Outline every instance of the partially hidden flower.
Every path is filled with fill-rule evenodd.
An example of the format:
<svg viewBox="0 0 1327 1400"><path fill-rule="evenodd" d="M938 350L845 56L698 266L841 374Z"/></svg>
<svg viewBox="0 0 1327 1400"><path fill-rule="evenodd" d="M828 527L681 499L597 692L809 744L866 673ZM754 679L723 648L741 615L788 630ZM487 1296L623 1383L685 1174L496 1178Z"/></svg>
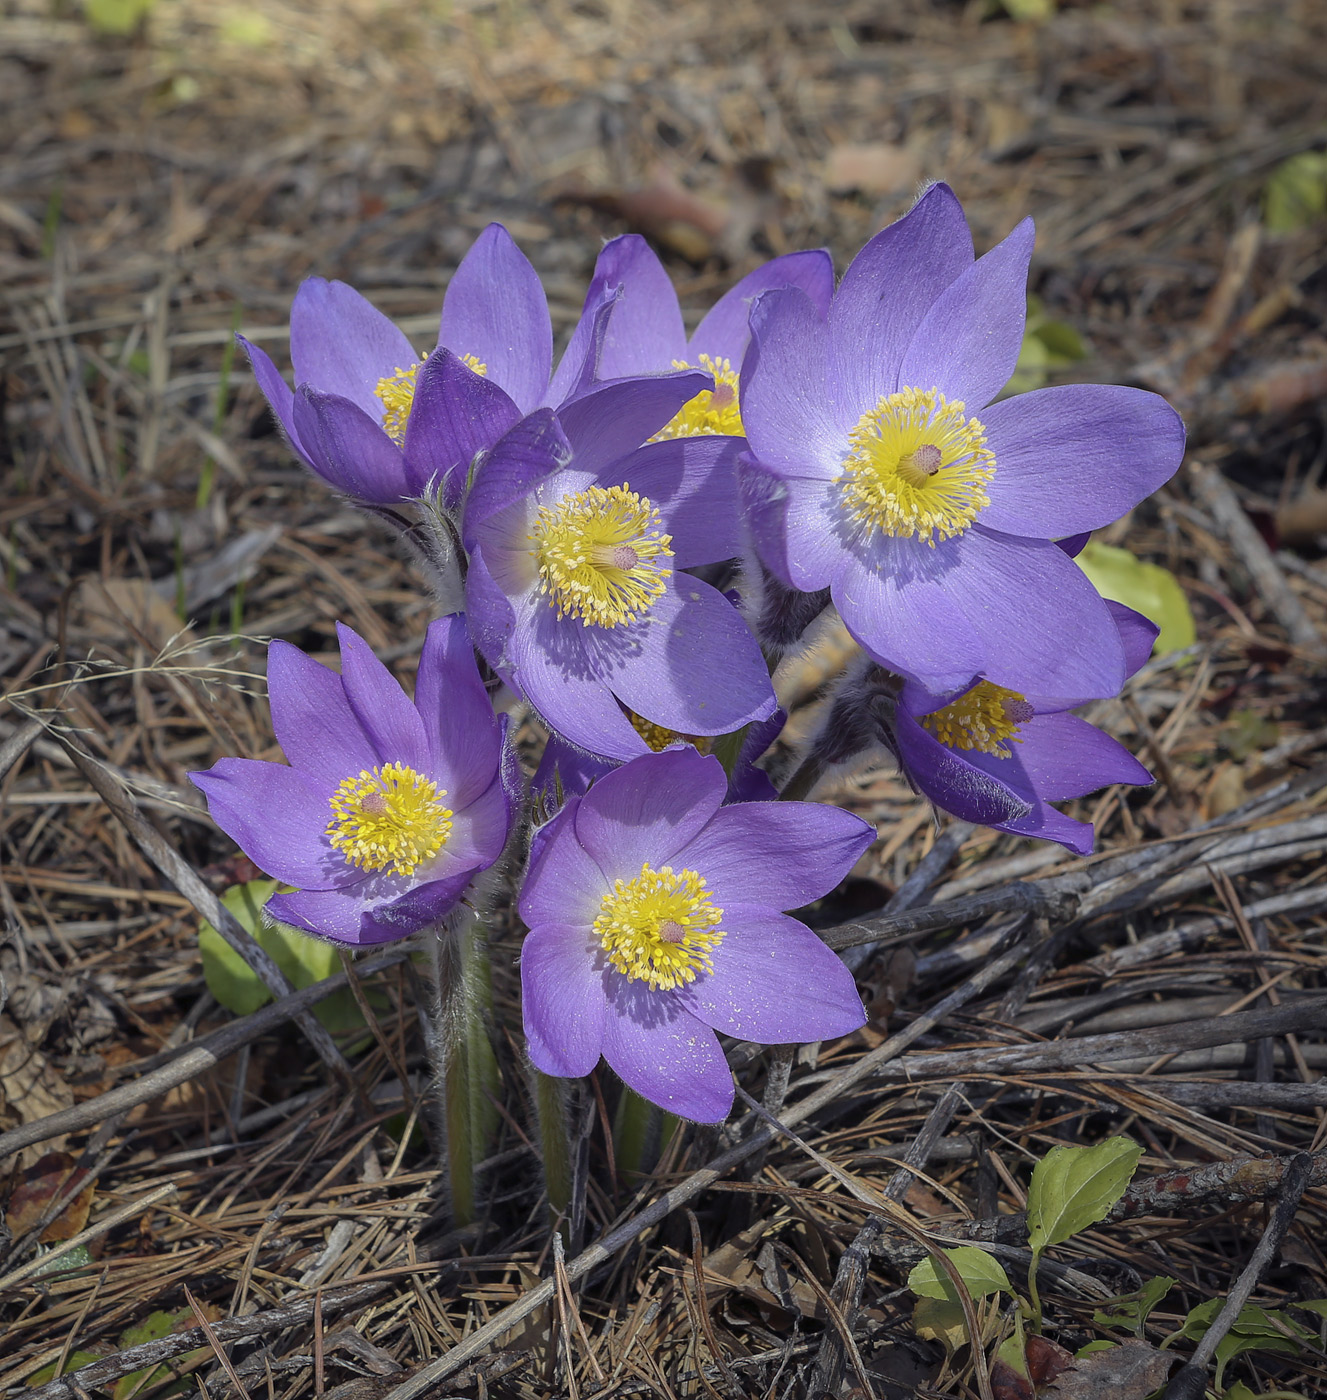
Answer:
<svg viewBox="0 0 1327 1400"><path fill-rule="evenodd" d="M339 624L341 671L338 675L280 640L269 647L268 681L274 731L289 764L224 757L209 770L188 775L205 796L213 819L266 874L297 889L273 896L265 908L273 920L335 942L358 946L400 939L445 917L468 894L474 881L501 857L512 827L518 783L514 758L479 675L463 617L453 616L432 622L424 644L413 703L359 635Z"/></svg>
<svg viewBox="0 0 1327 1400"><path fill-rule="evenodd" d="M1123 650L1102 599L1054 540L1109 524L1169 478L1181 462L1185 431L1176 413L1157 395L1124 386L1052 386L993 404L1016 364L1024 331L1027 269L1034 239L1030 219L977 261L961 206L947 186L937 185L902 219L872 239L849 267L826 314L799 290L767 291L752 308L751 341L741 372L741 415L750 450L738 467L756 547L764 564L787 584L810 594L827 587L848 629L877 661L936 692L954 691L976 675L1016 691L1099 697L1117 693L1125 677Z"/></svg>
<svg viewBox="0 0 1327 1400"><path fill-rule="evenodd" d="M958 817L1020 835L1053 841L1082 856L1092 853L1094 827L1064 815L1049 804L1080 797L1111 784L1145 785L1153 782L1150 772L1116 740L1069 711L1076 702L1016 692L983 679L957 695L933 695L912 681L902 686L893 723L893 744L906 777L938 807ZM1135 673L1149 657L1158 629L1150 621L1117 603L1109 603L1125 655L1128 675Z"/></svg>
<svg viewBox="0 0 1327 1400"><path fill-rule="evenodd" d="M776 257L745 276L716 302L688 338L675 288L657 254L640 235L625 235L609 242L599 254L586 302L587 315L611 290L617 290L599 351L598 374L606 379L652 374L688 368L705 370L713 376L714 384L691 397L655 436L661 438L712 435L743 436L739 403L739 374L749 338L749 313L756 296L777 288L797 288L824 314L835 288L832 261L826 250L801 251Z"/></svg>
<svg viewBox="0 0 1327 1400"><path fill-rule="evenodd" d="M469 561L465 604L476 644L501 677L532 704L550 727L587 752L622 761L650 750L627 713L681 734L711 737L769 717L777 707L765 662L738 610L722 593L682 570L734 557L739 547L739 523L733 491L732 459L740 443L727 437L678 438L629 449L644 441L707 381L701 372L633 380L633 393L600 405L608 386L593 389L556 414L541 409L516 425L479 463L461 520Z"/></svg>
<svg viewBox="0 0 1327 1400"><path fill-rule="evenodd" d="M258 381L293 449L314 472L348 495L374 504L391 504L438 487L449 505L460 495L471 460L535 407L565 403L591 382L595 367L596 341L616 292L612 290L588 309L554 373L552 327L545 294L535 269L501 226L493 223L480 234L446 288L437 347L421 355L395 324L354 289L341 282L312 277L302 284L292 305L290 350L296 387L293 392L267 354L241 337Z"/></svg>
<svg viewBox="0 0 1327 1400"><path fill-rule="evenodd" d="M810 929L784 913L824 895L842 879L876 834L857 816L829 806L777 802L723 805L727 783L718 760L682 747L636 759L603 777L537 833L518 911L530 930L521 954L524 1022L531 1059L542 1072L562 1076L585 1076L602 1057L633 1091L671 1112L702 1122L721 1122L733 1104L732 1080L715 1032L771 1043L795 1043L844 1035L864 1023L864 1013L850 972Z"/></svg>

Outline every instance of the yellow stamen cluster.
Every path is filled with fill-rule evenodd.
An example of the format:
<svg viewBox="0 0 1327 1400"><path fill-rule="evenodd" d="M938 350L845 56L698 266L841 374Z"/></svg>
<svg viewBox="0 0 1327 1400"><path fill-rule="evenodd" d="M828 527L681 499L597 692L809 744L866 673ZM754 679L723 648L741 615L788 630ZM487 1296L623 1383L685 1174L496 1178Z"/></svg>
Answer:
<svg viewBox="0 0 1327 1400"><path fill-rule="evenodd" d="M673 368L680 370L702 368L710 373L715 381L715 389L702 391L687 402L667 425L654 435L651 441L709 435L744 436L738 394L739 377L727 358L716 359L702 353L697 367L682 361L673 361Z"/></svg>
<svg viewBox="0 0 1327 1400"><path fill-rule="evenodd" d="M408 766L394 762L344 779L329 801L336 816L326 829L332 846L342 852L348 862L370 871L389 870L396 875L409 875L440 852L451 832L453 812L441 802L447 792Z"/></svg>
<svg viewBox="0 0 1327 1400"><path fill-rule="evenodd" d="M613 892L605 896L593 927L612 966L629 978L646 981L654 990L670 990L693 981L698 972L713 972L710 954L725 935L717 926L722 921L722 910L714 908L704 878L689 868L676 872L668 865L657 871L645 862L639 875L630 881L617 880Z"/></svg>
<svg viewBox="0 0 1327 1400"><path fill-rule="evenodd" d="M952 749L976 750L1004 759L1013 754L1007 744L1023 742L1018 729L1033 716L1032 706L1021 694L986 681L981 681L966 693L942 708L920 718L920 723L944 745Z"/></svg>
<svg viewBox="0 0 1327 1400"><path fill-rule="evenodd" d="M592 487L564 497L551 507L541 507L531 534L539 576L539 591L548 596L559 617L579 617L584 625L609 628L635 621L665 590L664 580L673 572L663 564L672 557L671 536L662 533L659 516L649 499L630 492L626 486Z"/></svg>
<svg viewBox="0 0 1327 1400"><path fill-rule="evenodd" d="M381 378L375 389L375 395L383 405L382 423L385 430L397 443L403 442L415 392L417 376L423 362L419 361L405 368L396 368L392 375ZM459 357L474 373L487 375L487 366L470 353Z"/></svg>
<svg viewBox="0 0 1327 1400"><path fill-rule="evenodd" d="M627 716L632 726L653 752L660 752L671 744L681 741L689 742L702 754L709 754L713 741L710 737L685 734L667 728L647 720L631 711L627 711Z"/></svg>
<svg viewBox="0 0 1327 1400"><path fill-rule="evenodd" d="M839 479L845 511L870 535L877 531L893 537L920 538L930 546L963 533L990 500L984 489L995 473L995 457L986 446L985 428L977 419L965 417L963 402L949 403L938 390L907 388L882 398L874 409L863 415L850 435L850 451Z"/></svg>

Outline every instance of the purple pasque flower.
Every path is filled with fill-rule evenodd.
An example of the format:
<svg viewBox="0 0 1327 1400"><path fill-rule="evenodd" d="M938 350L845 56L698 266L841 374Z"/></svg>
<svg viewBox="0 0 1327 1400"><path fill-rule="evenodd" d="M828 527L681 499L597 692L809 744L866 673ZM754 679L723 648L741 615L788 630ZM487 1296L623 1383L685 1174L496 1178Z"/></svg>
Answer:
<svg viewBox="0 0 1327 1400"><path fill-rule="evenodd" d="M796 289L767 292L752 309L752 341L742 368L741 411L750 451L738 468L757 552L776 577L806 593L828 588L845 624L874 658L937 692L952 692L977 675L1009 689L1097 697L1117 693L1125 677L1123 652L1101 597L1053 540L1108 524L1169 478L1181 462L1185 431L1176 413L1156 395L1120 386L1080 385L1045 388L992 404L1017 362L1025 321L1025 283L1034 235L1030 219L977 261L963 211L947 186L937 185L902 219L872 239L849 267L826 315Z"/></svg>
<svg viewBox="0 0 1327 1400"><path fill-rule="evenodd" d="M905 683L898 698L891 738L903 772L934 805L961 818L1020 835L1055 841L1079 855L1090 855L1095 840L1092 825L1067 817L1048 804L1079 797L1111 784L1148 785L1154 780L1146 768L1115 740L1069 711L1076 701L1021 694L982 679L956 696L933 695L915 682ZM1116 623L1130 676L1149 658L1158 628L1140 615L1114 602L1107 605Z"/></svg>
<svg viewBox="0 0 1327 1400"><path fill-rule="evenodd" d="M790 287L800 289L823 315L827 310L835 287L832 260L825 250L802 251L777 257L748 274L718 300L688 339L675 287L657 254L640 235L625 235L609 242L599 255L586 300L586 313L617 291L600 348L597 373L605 379L660 373L685 368L702 368L714 377L714 387L701 390L656 434L660 438L706 435L742 436L738 389L741 364L749 339L749 312L754 299L767 290Z"/></svg>
<svg viewBox="0 0 1327 1400"><path fill-rule="evenodd" d="M769 717L777 706L759 647L732 603L722 593L681 570L734 556L740 528L732 492L732 458L740 442L726 437L681 438L635 447L671 417L708 378L699 372L637 379L631 395L602 403L612 386L595 387L556 414L541 409L516 425L480 462L463 511L463 536L469 556L465 605L477 646L503 679L530 702L551 728L588 753L623 761L650 749L625 712L684 735L714 736Z"/></svg>
<svg viewBox="0 0 1327 1400"><path fill-rule="evenodd" d="M241 337L259 383L294 450L314 472L347 495L384 505L421 495L433 484L441 484L447 504L454 504L475 454L493 443L523 415L544 404L559 405L589 384L598 341L614 292L590 305L557 369L553 372L553 337L547 301L537 273L500 224L490 224L477 238L446 288L437 349L421 356L398 327L351 286L315 277L303 282L292 305L290 351L297 388L293 393L267 354Z"/></svg>
<svg viewBox="0 0 1327 1400"><path fill-rule="evenodd" d="M359 635L338 623L341 659L339 676L281 640L269 647L268 680L274 731L290 765L228 757L189 778L206 796L212 818L263 871L297 891L273 896L265 907L273 919L340 944L368 945L399 939L443 918L466 894L475 878L499 860L513 825L518 784L514 757L480 679L463 617L455 615L432 622L425 639L413 703Z"/></svg>
<svg viewBox="0 0 1327 1400"><path fill-rule="evenodd" d="M558 1076L588 1075L601 1056L633 1090L667 1110L698 1121L719 1122L730 1110L734 1088L715 1031L771 1043L803 1042L847 1034L865 1020L852 976L820 938L781 911L802 906L832 890L874 838L874 830L849 812L823 805L773 802L724 805L727 781L718 760L679 747L637 759L602 777L537 833L518 909L529 930L521 956L524 1022L531 1059L540 1070Z"/></svg>

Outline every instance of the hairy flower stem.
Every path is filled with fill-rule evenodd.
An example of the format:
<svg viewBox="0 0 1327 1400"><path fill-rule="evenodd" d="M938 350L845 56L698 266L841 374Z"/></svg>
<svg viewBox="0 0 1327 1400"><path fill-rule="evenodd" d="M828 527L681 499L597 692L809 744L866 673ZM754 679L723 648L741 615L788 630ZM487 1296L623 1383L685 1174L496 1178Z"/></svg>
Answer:
<svg viewBox="0 0 1327 1400"><path fill-rule="evenodd" d="M491 1002L490 968L483 923L471 910L463 908L437 931L431 944L438 1004L435 1020L436 1074L441 1087L449 1186L453 1216L458 1225L470 1224L476 1217L476 1167L492 1143L498 1124L499 1074L489 1033Z"/></svg>
<svg viewBox="0 0 1327 1400"><path fill-rule="evenodd" d="M536 1113L539 1145L550 1212L555 1221L569 1219L572 1207L575 1151L571 1135L571 1120L569 1100L571 1088L567 1080L548 1075L530 1066L531 1085Z"/></svg>
<svg viewBox="0 0 1327 1400"><path fill-rule="evenodd" d="M779 793L779 801L798 801L806 799L830 767L813 753L806 757L791 775Z"/></svg>
<svg viewBox="0 0 1327 1400"><path fill-rule="evenodd" d="M637 1177L648 1169L657 1150L659 1140L660 1110L624 1085L615 1112L613 1129L615 1162L620 1173Z"/></svg>

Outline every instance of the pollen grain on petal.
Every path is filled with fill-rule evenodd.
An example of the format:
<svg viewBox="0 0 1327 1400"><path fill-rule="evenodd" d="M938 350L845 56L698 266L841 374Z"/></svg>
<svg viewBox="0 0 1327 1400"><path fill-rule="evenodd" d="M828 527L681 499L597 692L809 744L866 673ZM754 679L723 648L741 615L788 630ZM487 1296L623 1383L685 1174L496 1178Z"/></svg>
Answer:
<svg viewBox="0 0 1327 1400"><path fill-rule="evenodd" d="M671 990L694 981L697 975L714 971L710 955L724 937L721 909L715 908L704 878L695 871L664 866L657 870L644 861L639 875L628 881L616 880L613 891L604 896L593 930L613 967L629 979L645 981L654 990Z"/></svg>
<svg viewBox="0 0 1327 1400"><path fill-rule="evenodd" d="M919 539L931 546L962 534L990 502L985 488L995 473L995 457L986 446L985 428L978 419L966 417L963 402L948 402L938 389L906 388L881 398L876 407L863 415L849 437L849 451L838 479L844 513L868 538L878 532L893 537Z"/></svg>
<svg viewBox="0 0 1327 1400"><path fill-rule="evenodd" d="M329 801L335 816L325 831L332 846L343 854L347 862L369 871L389 870L395 875L410 875L440 852L451 833L453 813L441 800L448 794L435 783L404 764L390 763L343 779Z"/></svg>
<svg viewBox="0 0 1327 1400"><path fill-rule="evenodd" d="M609 628L633 622L645 613L665 590L664 580L673 572L666 564L672 556L671 537L663 532L658 513L650 501L623 486L603 487L593 486L564 497L551 506L541 506L530 537L539 574L539 591L548 597L559 618L572 617L587 625Z"/></svg>

